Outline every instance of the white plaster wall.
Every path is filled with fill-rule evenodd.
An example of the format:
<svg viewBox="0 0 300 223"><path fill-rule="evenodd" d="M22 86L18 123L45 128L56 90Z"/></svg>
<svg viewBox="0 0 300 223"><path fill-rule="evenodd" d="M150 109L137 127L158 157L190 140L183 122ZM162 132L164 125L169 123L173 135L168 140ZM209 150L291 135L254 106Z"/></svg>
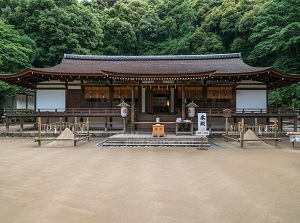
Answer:
<svg viewBox="0 0 300 223"><path fill-rule="evenodd" d="M15 100L16 105L15 106L16 109L26 109L26 96L24 95L16 95Z"/></svg>
<svg viewBox="0 0 300 223"><path fill-rule="evenodd" d="M245 90L237 89L236 92L236 107L237 111L242 111L240 110L245 109L246 113L248 111L260 112L260 109L263 109L263 111L266 111L267 107L267 91L265 90Z"/></svg>
<svg viewBox="0 0 300 223"><path fill-rule="evenodd" d="M35 108L35 97L33 96L28 96L28 106L27 104L28 107L26 108L34 110Z"/></svg>
<svg viewBox="0 0 300 223"><path fill-rule="evenodd" d="M12 97L5 97L5 101L3 105L3 108L8 108L13 109L11 108L18 109L34 109L35 104L35 100L34 96L32 96L28 95L27 100L28 100L27 104L27 108L26 105L26 95L18 94Z"/></svg>
<svg viewBox="0 0 300 223"><path fill-rule="evenodd" d="M37 90L36 93L36 110L41 109L41 111L55 111L56 108L57 110L58 111L65 111L66 95L65 90Z"/></svg>

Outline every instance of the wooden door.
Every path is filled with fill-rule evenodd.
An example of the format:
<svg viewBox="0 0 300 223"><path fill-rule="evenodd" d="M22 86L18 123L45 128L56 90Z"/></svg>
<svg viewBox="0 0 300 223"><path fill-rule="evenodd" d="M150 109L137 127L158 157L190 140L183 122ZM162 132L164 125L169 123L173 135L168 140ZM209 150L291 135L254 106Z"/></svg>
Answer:
<svg viewBox="0 0 300 223"><path fill-rule="evenodd" d="M73 90L68 90L68 101L67 108L82 108L82 93L81 89L75 89L77 90L71 89Z"/></svg>

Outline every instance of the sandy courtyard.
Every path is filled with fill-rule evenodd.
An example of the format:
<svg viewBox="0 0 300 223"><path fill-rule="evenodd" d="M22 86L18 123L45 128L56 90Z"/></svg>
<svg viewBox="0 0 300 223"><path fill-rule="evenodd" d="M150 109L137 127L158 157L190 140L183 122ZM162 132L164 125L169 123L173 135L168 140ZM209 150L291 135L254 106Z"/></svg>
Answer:
<svg viewBox="0 0 300 223"><path fill-rule="evenodd" d="M100 140L95 138L88 142L80 142L78 147L59 148L39 147L32 139L14 138L0 138L0 222L11 223L34 223L93 222L142 223L151 222L174 223L211 222L216 223L281 222L291 223L300 222L300 148L293 149L289 146L277 148L259 148L243 149L233 146L214 148L204 151L188 148L181 149L165 148L107 148L95 147Z"/></svg>

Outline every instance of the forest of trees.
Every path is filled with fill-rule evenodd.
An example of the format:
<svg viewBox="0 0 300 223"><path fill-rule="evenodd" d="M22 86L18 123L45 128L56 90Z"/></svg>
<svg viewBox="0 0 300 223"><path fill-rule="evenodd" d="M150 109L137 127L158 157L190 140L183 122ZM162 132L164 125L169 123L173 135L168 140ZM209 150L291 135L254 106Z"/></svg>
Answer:
<svg viewBox="0 0 300 223"><path fill-rule="evenodd" d="M11 73L20 71L28 67L49 67L60 63L64 53L106 55L182 55L220 53L241 52L244 61L250 65L267 67L272 66L284 72L300 74L300 0L294 0L175 0L83 0L79 2L75 0L0 0L0 73ZM269 92L269 107L300 107L300 84L296 84ZM0 97L6 94L14 94L19 88L0 82Z"/></svg>

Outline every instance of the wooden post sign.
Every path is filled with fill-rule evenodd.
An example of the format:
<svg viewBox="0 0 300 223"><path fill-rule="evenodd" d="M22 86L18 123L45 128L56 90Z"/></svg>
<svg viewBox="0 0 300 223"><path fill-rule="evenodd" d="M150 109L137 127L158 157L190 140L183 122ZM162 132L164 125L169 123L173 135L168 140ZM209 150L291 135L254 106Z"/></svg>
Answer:
<svg viewBox="0 0 300 223"><path fill-rule="evenodd" d="M198 113L198 131L206 131L207 129L207 124L206 113Z"/></svg>
<svg viewBox="0 0 300 223"><path fill-rule="evenodd" d="M232 110L228 109L224 109L223 112L223 117L227 118L226 119L225 128L225 134L227 137L229 129L229 125L228 118L232 117L231 116L231 114Z"/></svg>
<svg viewBox="0 0 300 223"><path fill-rule="evenodd" d="M241 132L243 131L244 127L244 123L242 122L238 122L238 131Z"/></svg>
<svg viewBox="0 0 300 223"><path fill-rule="evenodd" d="M209 131L207 129L207 118L206 113L198 113L198 131L195 132L195 135L200 135L205 136L209 135Z"/></svg>
<svg viewBox="0 0 300 223"><path fill-rule="evenodd" d="M223 117L227 118L231 117L231 114L232 110L230 109L224 109L223 112Z"/></svg>

